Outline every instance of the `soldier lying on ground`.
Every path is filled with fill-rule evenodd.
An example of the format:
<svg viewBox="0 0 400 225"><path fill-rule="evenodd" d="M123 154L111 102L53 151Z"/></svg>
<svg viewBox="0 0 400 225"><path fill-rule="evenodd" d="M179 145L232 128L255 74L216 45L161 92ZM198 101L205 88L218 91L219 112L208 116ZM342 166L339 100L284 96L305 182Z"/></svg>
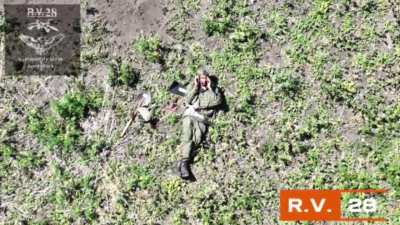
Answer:
<svg viewBox="0 0 400 225"><path fill-rule="evenodd" d="M178 169L182 179L191 179L190 164L192 160L194 151L198 148L205 138L211 118L214 114L217 108L222 102L222 98L220 90L211 80L207 71L202 70L196 78L193 84L189 85L188 92L185 98L186 109L183 115L181 141L181 152L182 158L179 163Z"/></svg>

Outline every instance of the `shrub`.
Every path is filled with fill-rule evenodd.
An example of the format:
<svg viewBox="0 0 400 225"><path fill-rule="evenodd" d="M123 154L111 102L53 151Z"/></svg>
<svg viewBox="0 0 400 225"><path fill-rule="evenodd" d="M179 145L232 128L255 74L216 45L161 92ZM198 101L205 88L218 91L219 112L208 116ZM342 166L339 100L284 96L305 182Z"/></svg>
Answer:
<svg viewBox="0 0 400 225"><path fill-rule="evenodd" d="M230 44L231 48L233 48L239 51L244 52L248 51L253 52L254 55L257 48L257 43L259 39L262 35L262 33L259 28L255 26L255 25L248 22L240 22L234 30L230 35L229 37L231 41Z"/></svg>
<svg viewBox="0 0 400 225"><path fill-rule="evenodd" d="M100 108L102 102L102 98L99 92L94 91L90 92L77 91L73 91L68 93L61 99L53 103L53 112L49 115L44 115L42 111L36 110L31 111L28 118L28 128L39 140L43 144L52 149L60 148L65 151L69 151L80 144L81 140L80 141L81 131L79 125L79 121L85 117L90 110L96 110Z"/></svg>
<svg viewBox="0 0 400 225"><path fill-rule="evenodd" d="M15 157L16 151L16 149L7 144L4 144L0 143L0 156L2 160L0 161L6 161L11 158L14 157Z"/></svg>
<svg viewBox="0 0 400 225"><path fill-rule="evenodd" d="M294 71L284 69L284 70L277 71L273 73L272 73L271 77L273 88L272 86L273 91L277 98L278 97L283 97L287 96L290 97L294 97L300 90L301 85L301 81L298 75L297 74L296 76Z"/></svg>
<svg viewBox="0 0 400 225"><path fill-rule="evenodd" d="M230 31L236 26L236 22L238 17L243 16L249 14L250 10L249 10L247 1L222 0L220 1L216 1L213 6L203 20L203 30L210 36L218 34L220 35L225 34Z"/></svg>
<svg viewBox="0 0 400 225"><path fill-rule="evenodd" d="M28 118L29 128L32 133L38 138L41 143L45 145L50 149L61 148L65 151L71 150L74 146L78 145L80 136L80 131L75 122L68 121L62 122L58 120L53 116L43 116L41 111L34 111L30 113Z"/></svg>
<svg viewBox="0 0 400 225"><path fill-rule="evenodd" d="M230 11L233 5L233 1L219 1L208 13L203 21L203 28L206 33L211 36L211 35L220 34L225 34L233 25L234 21L233 19Z"/></svg>
<svg viewBox="0 0 400 225"><path fill-rule="evenodd" d="M129 168L130 176L126 179L128 179L128 189L132 190L139 189L145 189L154 186L156 181L154 176L152 176L148 170L142 167L138 166L134 166Z"/></svg>
<svg viewBox="0 0 400 225"><path fill-rule="evenodd" d="M208 35L211 36L217 34L222 34L226 33L229 28L232 27L232 21L230 17L222 17L218 18L219 17L219 14L215 14L217 15L207 17L204 21L203 24L203 28ZM216 17L218 17L217 18L213 18Z"/></svg>
<svg viewBox="0 0 400 225"><path fill-rule="evenodd" d="M145 59L151 61L149 62L160 63L162 60L162 49L161 40L159 36L155 35L156 36L152 36L148 37L142 36L137 40L135 42L133 46L134 50L136 51L145 57Z"/></svg>
<svg viewBox="0 0 400 225"><path fill-rule="evenodd" d="M123 85L127 86L132 87L138 83L139 79L139 72L133 68L132 68L128 62L118 59L108 65L108 79L110 83L111 86L119 86Z"/></svg>

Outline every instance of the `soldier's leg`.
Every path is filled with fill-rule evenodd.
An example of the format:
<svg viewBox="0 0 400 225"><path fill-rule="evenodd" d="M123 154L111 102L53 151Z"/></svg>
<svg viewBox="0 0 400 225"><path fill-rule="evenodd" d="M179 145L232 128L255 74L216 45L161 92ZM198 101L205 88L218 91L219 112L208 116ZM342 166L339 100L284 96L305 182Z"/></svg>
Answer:
<svg viewBox="0 0 400 225"><path fill-rule="evenodd" d="M190 159L191 153L193 146L193 121L188 117L184 117L182 121L182 125L181 142L181 157L184 159Z"/></svg>
<svg viewBox="0 0 400 225"><path fill-rule="evenodd" d="M184 117L182 121L181 145L181 156L182 158L179 163L178 168L180 175L182 179L190 179L191 175L190 170L190 161L192 153L193 143L193 121L188 117Z"/></svg>
<svg viewBox="0 0 400 225"><path fill-rule="evenodd" d="M204 123L197 121L195 121L193 127L193 135L192 133L193 139L192 137L195 146L198 147L199 147L204 140L205 140L205 136L207 131L207 127Z"/></svg>
<svg viewBox="0 0 400 225"><path fill-rule="evenodd" d="M184 158L186 157L192 161L196 154L197 156L197 151L201 145L204 139L205 135L206 128L204 123L195 120L191 120L190 130L191 131L186 134L191 134L185 137L182 137L182 139L186 139L186 142L183 142L184 140L181 142L186 144L182 144L183 153L182 157ZM190 135L190 140L189 138Z"/></svg>

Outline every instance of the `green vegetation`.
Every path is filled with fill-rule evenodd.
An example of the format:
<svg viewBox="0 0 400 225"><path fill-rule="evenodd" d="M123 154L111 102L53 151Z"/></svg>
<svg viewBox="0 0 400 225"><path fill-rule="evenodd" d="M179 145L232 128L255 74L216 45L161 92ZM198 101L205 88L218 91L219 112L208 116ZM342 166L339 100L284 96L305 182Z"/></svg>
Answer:
<svg viewBox="0 0 400 225"><path fill-rule="evenodd" d="M35 78L1 78L0 87L0 224L205 224L214 225L255 224L296 224L279 221L279 189L389 189L388 193L378 200L383 204L378 214L388 218L388 225L400 225L400 211L397 206L400 195L400 101L399 97L400 69L400 12L395 1L387 0L350 1L346 0L262 1L230 0L209 1L189 0L171 0L166 8L159 6L168 20L159 25L147 20L147 8L157 7L157 1L136 1L116 1L100 11L114 10L121 13L121 8L133 4L139 13L128 13L117 20L106 14L84 22L83 43L83 74L77 77ZM205 145L200 148L192 168L197 180L193 183L181 181L174 170L179 158L181 117L174 107L182 105L182 98L167 92L173 80L185 85L193 81L198 69L204 67L216 76L226 98L226 109L218 113L211 126ZM152 94L151 107L157 120L155 124L144 123L139 120L133 121L124 138L120 137L139 94L145 91ZM128 37L122 51L120 56L115 56L115 48L110 48L108 40L116 41L127 37L110 34L106 27L134 21L139 18L146 20L139 27L151 29ZM65 92L67 86L80 88ZM103 85L106 78L113 88ZM101 71L94 77L92 71Z"/></svg>
<svg viewBox="0 0 400 225"><path fill-rule="evenodd" d="M239 116L244 117L243 120L248 120L254 116L254 91L253 86L257 81L267 77L267 69L258 66L259 56L257 52L259 50L260 38L262 37L262 33L259 28L255 26L254 22L239 22L229 35L227 33L228 42L225 48L221 51L215 52L211 54L211 59L213 67L220 73L227 71L233 74L235 78L232 78L238 82L238 91L239 101L236 110Z"/></svg>
<svg viewBox="0 0 400 225"><path fill-rule="evenodd" d="M161 40L159 36L155 35L147 37L146 36L142 36L137 40L134 42L133 49L145 57L145 59L155 63L160 63L162 59L162 51Z"/></svg>
<svg viewBox="0 0 400 225"><path fill-rule="evenodd" d="M272 82L272 86L271 88L277 99L281 98L290 97L292 98L296 96L301 89L301 79L297 72L286 69L283 69L279 71L274 71L270 73L270 78Z"/></svg>
<svg viewBox="0 0 400 225"><path fill-rule="evenodd" d="M0 32L7 32L8 30L9 29L10 29L9 25L6 20L5 17L1 16L0 19Z"/></svg>
<svg viewBox="0 0 400 225"><path fill-rule="evenodd" d="M107 29L105 23L100 20L93 20L89 22L82 25L83 36L82 41L81 60L86 63L84 66L88 64L93 64L106 61L108 56L108 52L106 50L108 45L103 40L108 33L111 33Z"/></svg>
<svg viewBox="0 0 400 225"><path fill-rule="evenodd" d="M109 82L111 86L118 86L123 85L127 86L132 87L138 83L139 79L139 73L136 69L132 68L129 62L123 61L121 59L117 59L108 65L108 76Z"/></svg>
<svg viewBox="0 0 400 225"><path fill-rule="evenodd" d="M242 0L238 1L230 0L222 1L217 1L211 8L205 17L203 21L203 28L205 32L209 35L224 34L231 31L237 26L236 21L247 15L251 14L251 11L249 10L247 1Z"/></svg>
<svg viewBox="0 0 400 225"><path fill-rule="evenodd" d="M168 21L167 28L167 32L176 39L182 41L186 41L194 38L193 27L191 27L193 16L200 8L200 0L172 0L170 4L167 5L168 11L173 15Z"/></svg>
<svg viewBox="0 0 400 225"><path fill-rule="evenodd" d="M55 102L52 106L52 113L49 115L44 115L43 111L38 110L34 110L29 114L28 123L29 130L46 146L51 149L60 149L63 151L68 152L76 148L81 145L81 130L79 126L79 122L86 117L90 110L98 110L102 103L102 98L99 92L93 92L73 91L68 93L61 99Z"/></svg>

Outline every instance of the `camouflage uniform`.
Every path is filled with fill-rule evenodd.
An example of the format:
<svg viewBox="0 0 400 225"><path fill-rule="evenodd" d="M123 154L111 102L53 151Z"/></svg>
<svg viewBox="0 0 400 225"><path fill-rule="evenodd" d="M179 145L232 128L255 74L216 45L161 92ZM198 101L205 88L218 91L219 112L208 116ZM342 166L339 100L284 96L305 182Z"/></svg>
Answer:
<svg viewBox="0 0 400 225"><path fill-rule="evenodd" d="M204 116L204 119L200 119L192 116L184 115L182 123L181 146L181 154L183 159L190 159L193 155L193 150L199 146L204 139L207 131L208 123L208 119L215 113L215 108L221 104L222 99L220 91L218 87L204 91L197 88L193 85L190 85L188 89L188 93L185 98L186 105L190 105L195 107L197 112L203 116Z"/></svg>

